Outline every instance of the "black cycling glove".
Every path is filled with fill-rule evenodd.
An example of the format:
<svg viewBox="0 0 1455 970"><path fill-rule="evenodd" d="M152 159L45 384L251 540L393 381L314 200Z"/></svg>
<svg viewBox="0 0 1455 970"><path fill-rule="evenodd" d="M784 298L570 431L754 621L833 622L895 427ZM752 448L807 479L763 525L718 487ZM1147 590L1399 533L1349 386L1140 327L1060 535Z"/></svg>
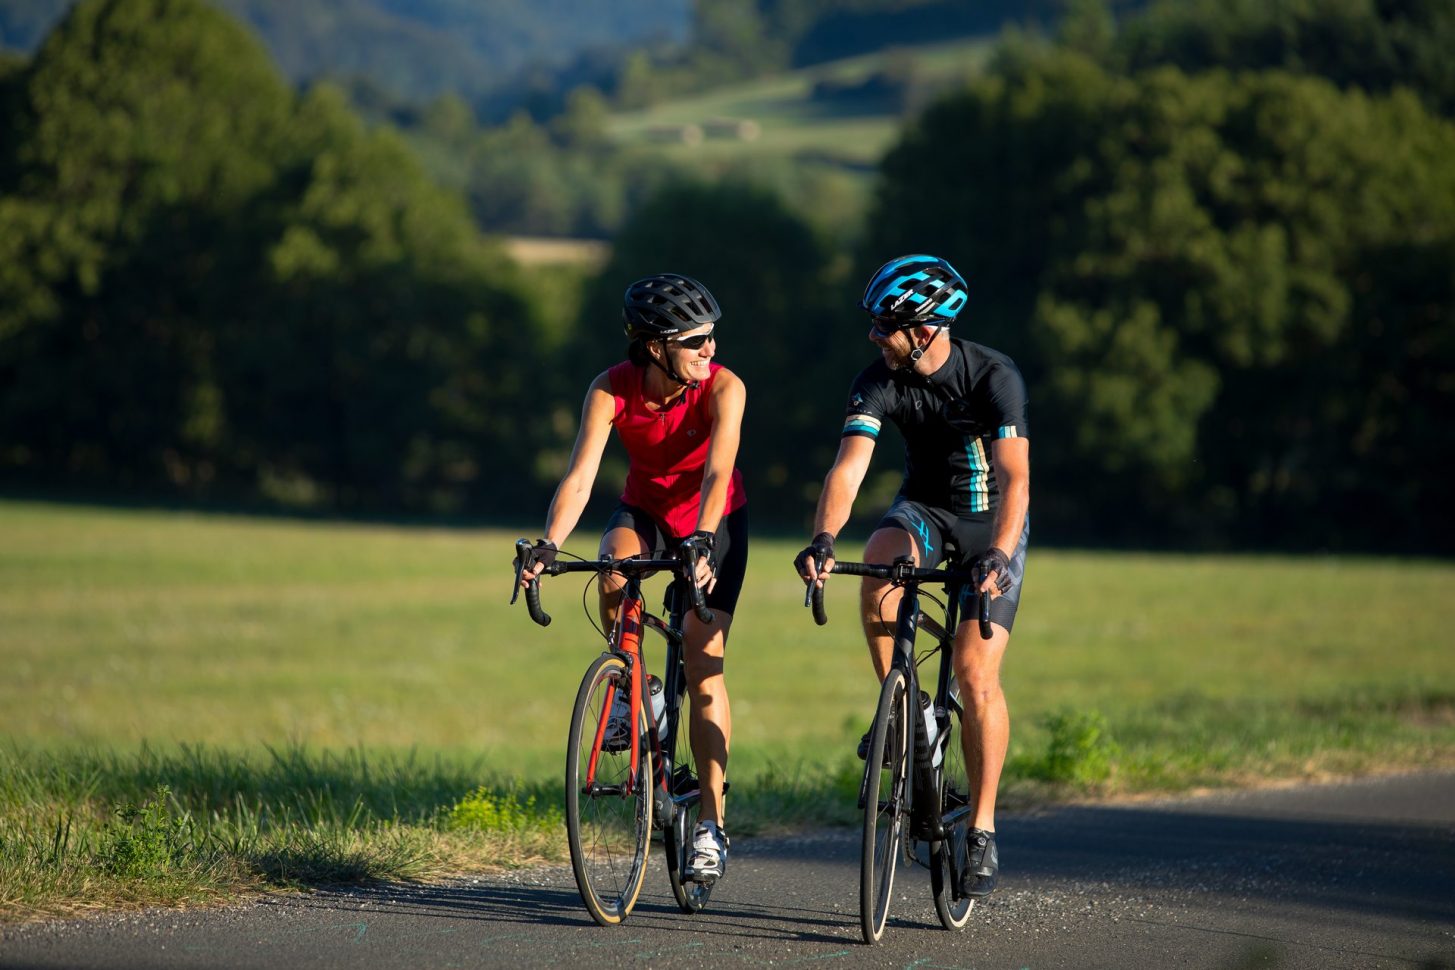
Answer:
<svg viewBox="0 0 1455 970"><path fill-rule="evenodd" d="M556 561L558 550L556 544L542 538L538 540L532 548L531 562L526 564L526 568L530 569L535 563L540 563L548 569Z"/></svg>
<svg viewBox="0 0 1455 970"><path fill-rule="evenodd" d="M981 581L992 572L997 573L996 585L1001 593L1007 592L1013 584L1013 579L1010 573L1010 565L1009 560L1005 553L997 547L992 547L979 556L975 563L975 570Z"/></svg>
<svg viewBox="0 0 1455 970"><path fill-rule="evenodd" d="M682 552L686 553L689 549L695 550L697 558L707 560L710 569L715 576L716 569L715 550L716 534L702 530L698 530L682 540L681 547Z"/></svg>
<svg viewBox="0 0 1455 970"><path fill-rule="evenodd" d="M821 570L825 562L829 559L835 558L834 549L835 536L827 532L821 532L812 539L811 543L794 559L794 564L800 576L807 577L807 562L812 557L815 561L815 568Z"/></svg>

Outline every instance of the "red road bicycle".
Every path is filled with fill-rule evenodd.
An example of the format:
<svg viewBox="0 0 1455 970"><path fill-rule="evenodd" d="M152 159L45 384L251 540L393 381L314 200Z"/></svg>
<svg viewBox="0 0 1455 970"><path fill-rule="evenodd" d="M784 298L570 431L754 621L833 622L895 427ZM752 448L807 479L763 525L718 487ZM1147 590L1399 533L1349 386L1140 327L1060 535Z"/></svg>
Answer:
<svg viewBox="0 0 1455 970"><path fill-rule="evenodd" d="M632 911L644 881L652 828L662 830L671 890L682 912L697 913L707 904L712 886L683 879L699 812L700 788L688 733L688 701L683 653L683 619L689 606L705 624L714 619L694 581L696 562L690 551L680 559L555 560L541 575L588 572L603 578L612 572L625 578L623 597L604 652L588 666L574 704L569 732L565 784L567 829L573 871L583 902L594 920L604 926L620 924ZM667 622L647 612L640 581L658 570L675 576L666 594ZM654 678L648 676L645 643L649 631L664 640L666 663L660 691L660 712L654 714ZM535 622L546 627L552 618L541 608L538 578L525 587L527 609ZM520 592L519 577L535 563L531 542L522 538L516 545L516 592Z"/></svg>

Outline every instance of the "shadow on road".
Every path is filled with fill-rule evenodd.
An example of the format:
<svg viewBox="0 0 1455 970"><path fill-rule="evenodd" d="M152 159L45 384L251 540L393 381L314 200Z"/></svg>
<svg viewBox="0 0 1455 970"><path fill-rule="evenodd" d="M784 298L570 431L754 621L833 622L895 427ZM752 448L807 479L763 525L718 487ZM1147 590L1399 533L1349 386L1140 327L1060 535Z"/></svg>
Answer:
<svg viewBox="0 0 1455 970"><path fill-rule="evenodd" d="M594 927L568 872L563 885L481 883L431 886L390 885L359 888L322 889L302 898L279 903L284 906L342 913L383 909L393 916L450 920L474 920L496 925ZM645 889L626 925L637 930L671 930L690 925L694 936L843 944L845 927L857 919L856 914L846 914L833 909L789 905L781 900L769 907L720 892L708 909L695 915L683 914L669 895ZM649 876L665 882L665 873L655 871Z"/></svg>

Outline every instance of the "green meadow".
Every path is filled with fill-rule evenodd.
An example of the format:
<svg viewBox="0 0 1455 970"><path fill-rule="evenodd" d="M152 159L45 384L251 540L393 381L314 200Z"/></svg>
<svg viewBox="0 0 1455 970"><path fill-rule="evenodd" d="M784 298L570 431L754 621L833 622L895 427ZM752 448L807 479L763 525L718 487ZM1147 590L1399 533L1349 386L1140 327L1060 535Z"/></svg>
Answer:
<svg viewBox="0 0 1455 970"><path fill-rule="evenodd" d="M571 702L584 667L603 645L582 607L594 598L578 578L547 580L542 599L556 621L545 630L509 603L513 539L534 531L380 526L0 502L0 917L14 919L122 905L220 900L259 889L374 879L421 879L565 857L559 778ZM1004 673L1014 729L1002 803L1013 810L1049 800L1118 797L1455 764L1455 565L1373 558L1147 555L1033 549L1021 610ZM735 835L852 821L856 745L877 691L857 629L853 582L830 582L828 627L814 626L789 563L800 542L758 538L728 650L734 724L729 823ZM583 525L576 550L590 554L596 537Z"/></svg>
<svg viewBox="0 0 1455 970"><path fill-rule="evenodd" d="M822 81L848 85L863 82L876 72L907 68L925 83L950 82L980 71L991 52L993 43L981 37L861 55L723 86L660 102L642 110L613 114L609 132L621 143L651 142L652 134L665 126L708 125L714 118L756 122L759 134L749 140L707 137L698 144L656 144L682 162L719 162L778 157L787 158L806 153L819 158L871 166L897 137L903 120L898 111L884 105L852 100L841 103L814 100L814 86Z"/></svg>

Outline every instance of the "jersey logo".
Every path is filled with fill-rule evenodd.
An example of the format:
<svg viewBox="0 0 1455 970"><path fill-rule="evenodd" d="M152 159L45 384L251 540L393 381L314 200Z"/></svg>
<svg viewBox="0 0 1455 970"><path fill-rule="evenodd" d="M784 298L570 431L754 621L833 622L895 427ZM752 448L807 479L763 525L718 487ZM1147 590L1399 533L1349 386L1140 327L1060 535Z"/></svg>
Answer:
<svg viewBox="0 0 1455 970"><path fill-rule="evenodd" d="M930 537L927 523L922 519L916 517L915 528L921 541L927 561L934 548L930 541Z"/></svg>

